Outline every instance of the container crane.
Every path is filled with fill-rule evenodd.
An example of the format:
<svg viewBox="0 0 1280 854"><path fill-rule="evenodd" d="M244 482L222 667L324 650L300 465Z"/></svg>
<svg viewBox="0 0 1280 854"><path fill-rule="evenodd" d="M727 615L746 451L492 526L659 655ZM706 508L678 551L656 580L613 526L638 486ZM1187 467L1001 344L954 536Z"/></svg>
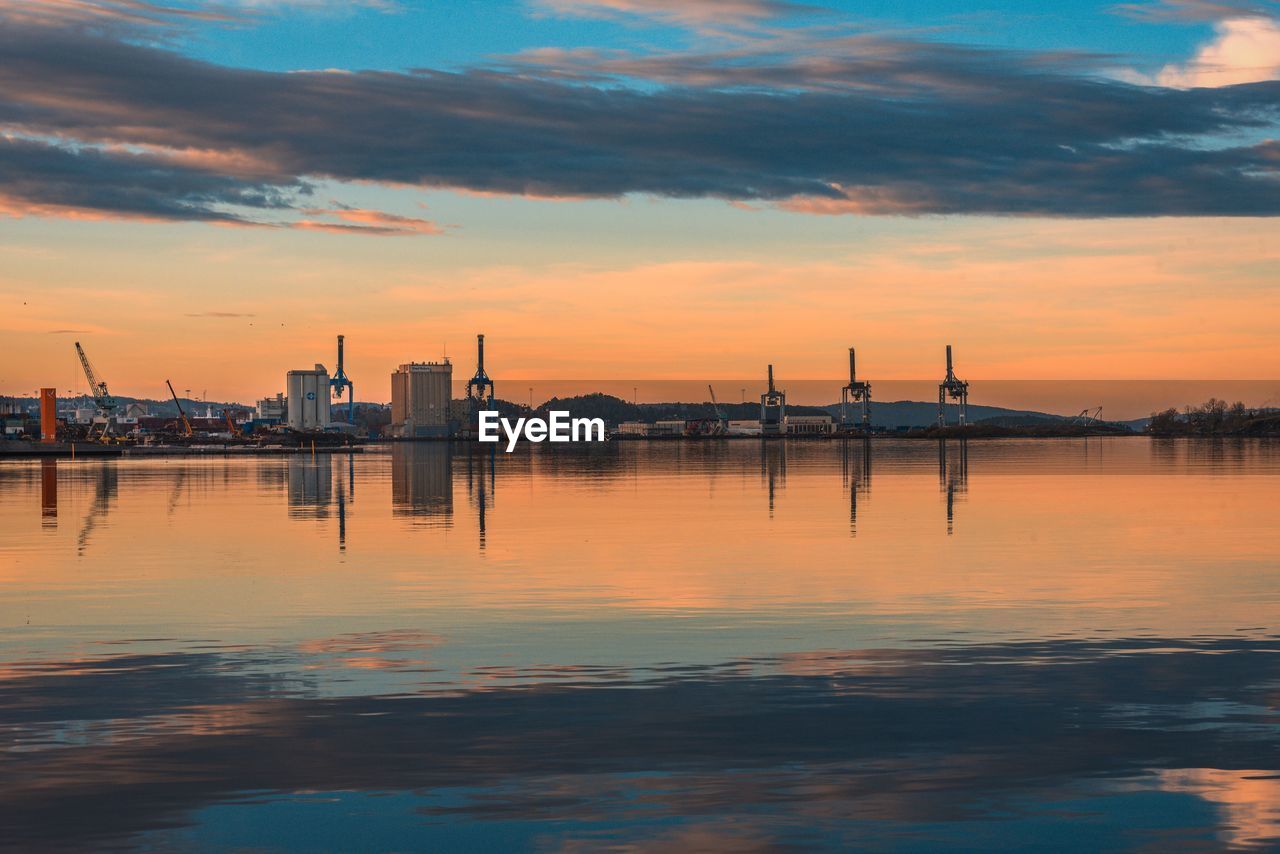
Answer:
<svg viewBox="0 0 1280 854"><path fill-rule="evenodd" d="M474 420L478 418L478 412L483 409L490 410L494 408L494 383L485 371L484 360L484 334L477 334L477 366L475 375L467 382L466 390L469 403L470 417Z"/></svg>
<svg viewBox="0 0 1280 854"><path fill-rule="evenodd" d="M193 435L193 430L190 422L182 407L174 389L170 381L166 380L168 386L173 400L177 408L182 423L185 436L189 438Z"/></svg>
<svg viewBox="0 0 1280 854"><path fill-rule="evenodd" d="M760 396L760 422L762 435L785 435L785 392L777 389L774 382L773 367L771 363L768 367L768 387L766 393Z"/></svg>
<svg viewBox="0 0 1280 854"><path fill-rule="evenodd" d="M969 382L958 379L954 373L952 359L952 348L949 343L946 347L946 374L943 381L939 385L938 410L938 427L946 426L945 406L948 397L958 402L958 424L962 427L966 425Z"/></svg>
<svg viewBox="0 0 1280 854"><path fill-rule="evenodd" d="M345 392L348 399L348 423L354 425L354 384L347 376L344 369L344 335L339 334L337 338L337 363L335 373L330 379L332 396L340 400Z"/></svg>
<svg viewBox="0 0 1280 854"><path fill-rule="evenodd" d="M855 348L849 347L849 383L841 389L841 429L851 429L847 416L847 410L850 404L857 403L860 407L860 425L863 432L869 433L871 425L870 409L871 395L871 384L866 381L858 381L856 375L856 363Z"/></svg>
<svg viewBox="0 0 1280 854"><path fill-rule="evenodd" d="M74 346L90 388L90 392L95 402L96 409L105 420L102 434L103 438L111 432L113 416L119 404L109 392L107 383L97 377L80 343L76 341Z"/></svg>

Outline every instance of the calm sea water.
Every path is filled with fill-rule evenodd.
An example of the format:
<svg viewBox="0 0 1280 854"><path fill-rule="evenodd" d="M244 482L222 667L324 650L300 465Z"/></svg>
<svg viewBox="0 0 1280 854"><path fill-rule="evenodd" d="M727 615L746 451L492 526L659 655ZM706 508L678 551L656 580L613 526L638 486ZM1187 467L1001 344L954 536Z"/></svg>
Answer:
<svg viewBox="0 0 1280 854"><path fill-rule="evenodd" d="M506 454L422 443L321 458L4 461L0 474L0 846L28 849L262 850L773 849L777 848L1203 850L1280 844L1280 441L1089 440L968 442L621 444Z"/></svg>

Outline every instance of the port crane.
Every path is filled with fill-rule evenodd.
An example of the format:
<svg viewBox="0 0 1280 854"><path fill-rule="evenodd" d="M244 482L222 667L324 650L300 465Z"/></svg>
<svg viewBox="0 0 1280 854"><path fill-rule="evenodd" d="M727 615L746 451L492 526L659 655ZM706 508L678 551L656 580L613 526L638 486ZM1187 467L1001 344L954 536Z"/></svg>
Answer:
<svg viewBox="0 0 1280 854"><path fill-rule="evenodd" d="M185 412L182 407L174 389L170 381L166 380L169 389L173 400L177 408L183 427L183 435L189 438L193 435L193 430L190 422Z"/></svg>
<svg viewBox="0 0 1280 854"><path fill-rule="evenodd" d="M870 432L871 422L870 412L871 394L871 386L869 382L856 380L856 361L855 348L849 347L849 383L842 388L840 409L841 417L841 430L847 430L851 427L847 415L847 410L851 404L857 403L860 408L860 422L861 430L865 433Z"/></svg>
<svg viewBox="0 0 1280 854"><path fill-rule="evenodd" d="M467 382L466 390L471 412L471 417L476 418L478 412L482 409L493 409L495 391L493 382L486 372L484 365L484 334L477 334L477 366L475 375Z"/></svg>
<svg viewBox="0 0 1280 854"><path fill-rule="evenodd" d="M712 386L709 383L708 388L711 397L711 401L715 414L715 418L704 418L692 419L685 422L684 435L692 437L715 436L720 436L728 433L728 423L723 414L716 399Z"/></svg>
<svg viewBox="0 0 1280 854"><path fill-rule="evenodd" d="M1080 424L1086 426L1099 422L1101 412L1103 407L1101 405L1093 409L1085 408L1080 414L1071 419L1073 423Z"/></svg>
<svg viewBox="0 0 1280 854"><path fill-rule="evenodd" d="M230 409L223 409L223 415L229 430L230 435L235 438L243 438L245 432L234 422Z"/></svg>
<svg viewBox="0 0 1280 854"><path fill-rule="evenodd" d="M332 396L340 400L345 392L347 397L348 411L348 423L354 425L354 384L345 373L344 364L344 340L345 336L340 334L337 338L337 361L335 373L330 380Z"/></svg>
<svg viewBox="0 0 1280 854"><path fill-rule="evenodd" d="M958 423L961 427L965 426L967 418L968 382L958 379L953 371L952 348L949 343L946 347L946 374L943 381L939 385L938 408L938 427L946 427L946 417L945 406L948 398L958 402Z"/></svg>
<svg viewBox="0 0 1280 854"><path fill-rule="evenodd" d="M720 430L723 434L728 432L728 420L723 413L717 400L712 386L708 383L708 389L713 407L715 412L716 419L720 426Z"/></svg>
<svg viewBox="0 0 1280 854"><path fill-rule="evenodd" d="M97 411L105 420L101 436L105 438L112 430L112 421L115 411L118 407L118 403L110 393L106 382L98 378L81 344L77 341L74 346L90 388L90 392L94 400Z"/></svg>
<svg viewBox="0 0 1280 854"><path fill-rule="evenodd" d="M773 366L771 363L768 367L768 385L766 393L760 396L760 422L762 435L780 435L785 434L785 392L776 388L773 373Z"/></svg>

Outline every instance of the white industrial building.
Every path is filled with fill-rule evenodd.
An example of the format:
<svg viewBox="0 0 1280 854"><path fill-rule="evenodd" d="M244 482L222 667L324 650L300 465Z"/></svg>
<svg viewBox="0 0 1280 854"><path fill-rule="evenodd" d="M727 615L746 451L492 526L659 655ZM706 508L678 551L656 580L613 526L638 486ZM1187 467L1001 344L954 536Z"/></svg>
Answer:
<svg viewBox="0 0 1280 854"><path fill-rule="evenodd" d="M834 418L829 415L793 415L789 414L784 417L785 435L826 435L834 432Z"/></svg>
<svg viewBox="0 0 1280 854"><path fill-rule="evenodd" d="M287 375L287 425L291 430L306 431L324 430L330 425L330 390L329 375L324 365L316 364L313 370L290 370Z"/></svg>

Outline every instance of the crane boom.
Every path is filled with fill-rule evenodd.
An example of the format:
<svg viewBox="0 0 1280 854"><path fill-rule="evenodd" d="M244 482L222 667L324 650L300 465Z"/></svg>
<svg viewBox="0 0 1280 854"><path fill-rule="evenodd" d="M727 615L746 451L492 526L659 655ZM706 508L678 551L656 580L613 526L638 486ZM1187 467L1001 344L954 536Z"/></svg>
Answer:
<svg viewBox="0 0 1280 854"><path fill-rule="evenodd" d="M98 379L79 341L75 342L75 348L90 388L90 392L94 399L97 407L103 415L109 417L117 407L117 401L110 395L106 381Z"/></svg>
<svg viewBox="0 0 1280 854"><path fill-rule="evenodd" d="M727 427L727 420L723 414L715 395L713 387L708 383L708 389L713 407L717 420L721 425L723 427Z"/></svg>
<svg viewBox="0 0 1280 854"><path fill-rule="evenodd" d="M182 407L170 380L165 380L176 406L183 425L185 436L191 437L193 433L191 424Z"/></svg>

